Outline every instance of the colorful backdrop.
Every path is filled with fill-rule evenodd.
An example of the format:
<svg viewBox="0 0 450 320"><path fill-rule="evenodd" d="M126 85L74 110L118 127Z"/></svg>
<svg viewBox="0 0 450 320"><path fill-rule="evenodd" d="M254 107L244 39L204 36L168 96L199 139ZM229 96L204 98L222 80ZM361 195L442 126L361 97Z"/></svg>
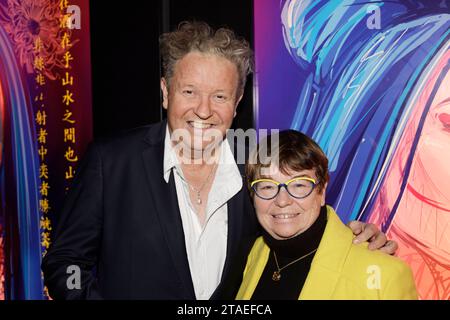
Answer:
<svg viewBox="0 0 450 320"><path fill-rule="evenodd" d="M334 206L343 220L358 219L375 223L391 238L399 242L398 256L408 262L413 270L421 299L450 299L450 171L448 167L450 158L450 1L412 1L402 0L386 1L254 0L256 69L255 76L255 119L257 128L294 128L311 136L322 146L330 161L331 180L327 192L327 202Z"/></svg>
<svg viewBox="0 0 450 320"><path fill-rule="evenodd" d="M92 137L90 55L89 18L89 0L0 0L0 235L0 299L46 299L40 267L41 259L52 240L50 233L57 221L55 215L73 178L79 158Z"/></svg>

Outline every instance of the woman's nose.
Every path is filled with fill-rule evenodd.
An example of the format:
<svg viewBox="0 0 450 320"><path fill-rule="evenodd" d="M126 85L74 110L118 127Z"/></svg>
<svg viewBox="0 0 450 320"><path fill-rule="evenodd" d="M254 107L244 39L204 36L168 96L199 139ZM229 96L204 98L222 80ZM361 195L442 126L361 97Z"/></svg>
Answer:
<svg viewBox="0 0 450 320"><path fill-rule="evenodd" d="M291 204L292 202L292 198L287 191L286 187L284 186L282 186L279 192L275 198L275 204L280 207L285 207Z"/></svg>

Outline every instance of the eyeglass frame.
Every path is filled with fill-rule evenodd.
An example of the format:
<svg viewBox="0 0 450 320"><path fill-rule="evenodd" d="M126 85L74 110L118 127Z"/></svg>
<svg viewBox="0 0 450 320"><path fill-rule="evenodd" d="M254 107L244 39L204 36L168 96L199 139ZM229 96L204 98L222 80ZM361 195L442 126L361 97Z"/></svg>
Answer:
<svg viewBox="0 0 450 320"><path fill-rule="evenodd" d="M306 177L298 177L291 179L283 183L270 179L259 179L255 180L250 183L250 188L254 191L255 195L264 200L272 200L276 198L279 194L282 187L284 187L287 193L292 197L296 199L302 199L306 198L310 195L311 195L314 190L319 183L319 181L316 182L316 180L312 178ZM298 197L291 194L288 189L288 185L292 182L297 180L304 180L309 181L313 183L313 186L308 194L302 197ZM254 187L256 183L261 182L265 182L273 182L278 188L278 190L274 196L270 198L264 198L259 195L258 194Z"/></svg>

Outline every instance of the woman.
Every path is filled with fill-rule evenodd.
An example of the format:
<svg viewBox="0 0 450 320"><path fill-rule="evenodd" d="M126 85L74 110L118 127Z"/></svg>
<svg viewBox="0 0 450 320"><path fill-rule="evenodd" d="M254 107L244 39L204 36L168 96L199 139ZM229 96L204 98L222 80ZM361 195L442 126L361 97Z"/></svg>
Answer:
<svg viewBox="0 0 450 320"><path fill-rule="evenodd" d="M236 298L243 299L416 299L417 295L411 271L407 265L397 258L375 251L369 251L366 243L356 245L352 243L353 234L341 221L332 208L324 204L328 179L328 159L317 144L302 133L292 130L279 132L279 144L263 141L249 159L246 169L247 176L258 219L264 230L262 236L256 240L249 255L242 283ZM262 146L267 146L267 160L262 155Z"/></svg>
<svg viewBox="0 0 450 320"><path fill-rule="evenodd" d="M447 166L450 161L450 97L450 40L430 66L427 76L420 81L417 89L418 95L409 103L411 111L405 121L405 126L401 133L398 144L391 154L385 175L379 178L380 186L373 194L373 199L366 211L367 221L377 224L394 240L399 243L399 250L396 255L406 261L412 268L420 297L424 299L435 299L450 300L450 239L449 235L450 221L450 173Z"/></svg>
<svg viewBox="0 0 450 320"><path fill-rule="evenodd" d="M327 200L339 213L344 222L353 219L374 223L391 239L400 244L396 255L407 262L412 269L420 298L450 300L450 241L448 229L450 225L450 174L448 169L450 133L450 107L448 90L450 83L450 14L449 1L412 1L400 0L377 2L355 0L345 1L303 1L285 0L281 16L287 49L307 80L299 93L297 108L290 126L312 137L323 149L329 158L333 181L328 185ZM380 29L368 29L367 24L374 7L381 16ZM267 126L277 126L272 121Z"/></svg>

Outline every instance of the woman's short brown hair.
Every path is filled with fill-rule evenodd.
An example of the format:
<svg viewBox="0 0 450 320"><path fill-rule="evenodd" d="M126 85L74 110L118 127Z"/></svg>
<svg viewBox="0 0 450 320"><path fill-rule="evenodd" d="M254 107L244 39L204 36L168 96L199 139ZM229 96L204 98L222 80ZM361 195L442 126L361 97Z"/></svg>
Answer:
<svg viewBox="0 0 450 320"><path fill-rule="evenodd" d="M281 172L286 175L291 171L314 170L318 181L318 191L322 192L326 184L329 180L328 163L328 159L318 144L312 139L300 132L293 130L285 130L261 140L257 147L251 153L246 165L246 175L250 191L253 196L253 192L250 187L250 183L255 180L261 178L261 168L269 168L271 164L278 162L278 167ZM278 137L278 143L272 143L276 134Z"/></svg>
<svg viewBox="0 0 450 320"><path fill-rule="evenodd" d="M163 73L169 84L173 75L176 62L180 60L188 53L195 51L202 53L213 54L223 57L227 59L236 65L239 75L238 89L242 95L245 86L247 75L253 71L253 53L248 42L244 39L238 38L232 30L226 28L222 28L215 30L204 22L191 22L185 21L180 23L177 30L175 31L162 34L159 39L160 45L160 53L162 60Z"/></svg>

